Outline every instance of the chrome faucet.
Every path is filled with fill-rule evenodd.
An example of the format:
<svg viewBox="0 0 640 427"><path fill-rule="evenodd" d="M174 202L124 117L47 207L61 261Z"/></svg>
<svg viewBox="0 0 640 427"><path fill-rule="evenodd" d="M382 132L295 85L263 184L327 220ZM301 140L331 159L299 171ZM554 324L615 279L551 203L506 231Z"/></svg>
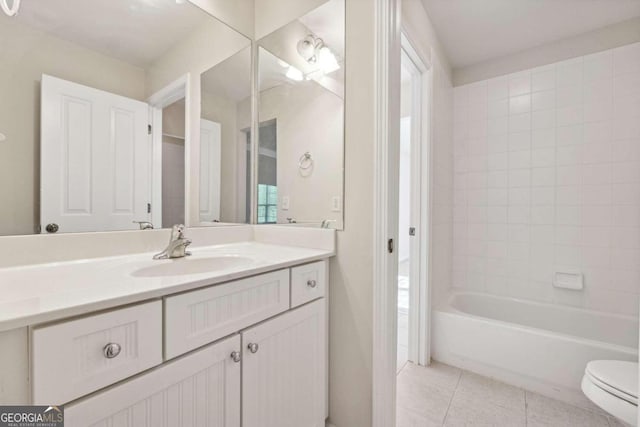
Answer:
<svg viewBox="0 0 640 427"><path fill-rule="evenodd" d="M324 229L329 229L331 224L332 223L337 221L334 220L324 219L323 221L322 219L321 225L320 227Z"/></svg>
<svg viewBox="0 0 640 427"><path fill-rule="evenodd" d="M154 228L154 227L152 223L147 221L133 221L133 223L138 224L141 231L142 230L153 230Z"/></svg>
<svg viewBox="0 0 640 427"><path fill-rule="evenodd" d="M192 241L184 237L184 232L185 226L181 224L172 226L171 236L169 243L165 250L158 254L154 255L153 259L157 260L164 259L183 258L192 254L185 249L192 243Z"/></svg>

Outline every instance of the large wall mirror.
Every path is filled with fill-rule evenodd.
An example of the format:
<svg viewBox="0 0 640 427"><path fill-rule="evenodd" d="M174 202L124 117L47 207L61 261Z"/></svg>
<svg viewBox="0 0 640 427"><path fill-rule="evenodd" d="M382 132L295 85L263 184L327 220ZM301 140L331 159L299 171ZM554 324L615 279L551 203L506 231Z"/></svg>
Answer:
<svg viewBox="0 0 640 427"><path fill-rule="evenodd" d="M17 17L0 16L0 235L104 231L167 227L175 223L197 223L246 222L247 120L243 105L251 94L251 40L186 0L23 0ZM236 143L244 136L245 146ZM244 161L244 168L233 168Z"/></svg>
<svg viewBox="0 0 640 427"><path fill-rule="evenodd" d="M296 4L297 8L304 9L303 5L313 4L313 9L301 10L298 16L258 40L258 139L255 157L257 165L255 216L258 224L291 224L343 228L345 37L345 0L324 1L307 1ZM256 10L256 30L269 27L268 18L258 18L269 14Z"/></svg>

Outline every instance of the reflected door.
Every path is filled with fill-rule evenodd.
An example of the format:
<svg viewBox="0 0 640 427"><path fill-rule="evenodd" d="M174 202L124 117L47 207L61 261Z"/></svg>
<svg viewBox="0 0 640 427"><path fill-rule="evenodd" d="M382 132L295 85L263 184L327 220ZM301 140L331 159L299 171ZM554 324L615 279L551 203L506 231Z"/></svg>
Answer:
<svg viewBox="0 0 640 427"><path fill-rule="evenodd" d="M151 144L148 132L149 106L145 103L49 76L42 77L41 134L41 218L42 232L81 232L123 230L139 228L133 221L150 221L150 204Z"/></svg>
<svg viewBox="0 0 640 427"><path fill-rule="evenodd" d="M220 221L220 196L221 174L221 124L212 121L201 119L200 147L200 221Z"/></svg>

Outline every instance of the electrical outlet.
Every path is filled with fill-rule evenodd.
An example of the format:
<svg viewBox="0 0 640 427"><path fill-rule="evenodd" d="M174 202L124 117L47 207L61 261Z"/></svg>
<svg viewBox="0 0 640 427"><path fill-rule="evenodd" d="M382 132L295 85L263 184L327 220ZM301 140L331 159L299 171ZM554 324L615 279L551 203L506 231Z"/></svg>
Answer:
<svg viewBox="0 0 640 427"><path fill-rule="evenodd" d="M332 196L331 207L332 212L340 212L341 210L341 197L339 196L334 196L333 198Z"/></svg>
<svg viewBox="0 0 640 427"><path fill-rule="evenodd" d="M289 210L290 206L290 199L288 196L284 196L282 199L282 201L281 206L282 210Z"/></svg>

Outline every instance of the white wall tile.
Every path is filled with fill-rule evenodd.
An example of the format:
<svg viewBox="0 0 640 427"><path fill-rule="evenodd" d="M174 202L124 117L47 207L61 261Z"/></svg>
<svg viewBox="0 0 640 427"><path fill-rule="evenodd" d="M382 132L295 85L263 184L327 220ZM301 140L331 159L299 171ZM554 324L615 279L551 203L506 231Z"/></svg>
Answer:
<svg viewBox="0 0 640 427"><path fill-rule="evenodd" d="M513 75L509 80L509 96L516 96L526 94L531 92L531 77L525 73L518 73L517 75Z"/></svg>
<svg viewBox="0 0 640 427"><path fill-rule="evenodd" d="M509 94L509 79L506 77L500 77L488 80L488 98L490 102L492 100L508 98Z"/></svg>
<svg viewBox="0 0 640 427"><path fill-rule="evenodd" d="M537 92L547 90L554 89L556 84L556 71L555 65L545 70L537 71L533 71L531 79L531 88L532 92Z"/></svg>
<svg viewBox="0 0 640 427"><path fill-rule="evenodd" d="M533 93L531 98L532 104L532 110L535 111L541 110L554 109L556 105L556 90L545 90L547 91L537 92Z"/></svg>
<svg viewBox="0 0 640 427"><path fill-rule="evenodd" d="M453 285L478 291L637 315L640 284L640 43L626 46L456 88L453 100L455 153L453 184ZM570 292L552 288L553 272L568 269L582 271L586 287L583 292Z"/></svg>
<svg viewBox="0 0 640 427"><path fill-rule="evenodd" d="M586 81L606 79L611 79L613 75L613 51L609 50L606 51L590 55L584 57L584 80Z"/></svg>

